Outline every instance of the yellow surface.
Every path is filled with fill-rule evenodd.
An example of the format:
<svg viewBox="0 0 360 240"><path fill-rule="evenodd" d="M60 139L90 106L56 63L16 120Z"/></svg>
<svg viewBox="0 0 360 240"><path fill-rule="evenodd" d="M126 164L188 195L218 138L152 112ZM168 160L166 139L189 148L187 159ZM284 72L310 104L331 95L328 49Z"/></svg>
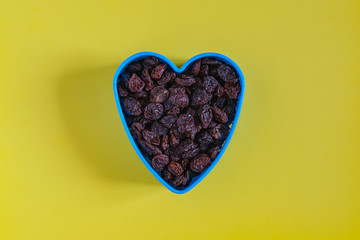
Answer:
<svg viewBox="0 0 360 240"><path fill-rule="evenodd" d="M14 1L1 1L0 12L0 240L126 239L360 239L360 27L360 1L225 1L89 1ZM201 184L186 195L175 195L160 185L141 163L128 141L117 113L112 90L112 77L118 65L130 55L143 50L159 52L180 65L195 54L208 51L220 52L235 60L243 70L247 86L243 107L238 126L229 147L218 165Z"/></svg>

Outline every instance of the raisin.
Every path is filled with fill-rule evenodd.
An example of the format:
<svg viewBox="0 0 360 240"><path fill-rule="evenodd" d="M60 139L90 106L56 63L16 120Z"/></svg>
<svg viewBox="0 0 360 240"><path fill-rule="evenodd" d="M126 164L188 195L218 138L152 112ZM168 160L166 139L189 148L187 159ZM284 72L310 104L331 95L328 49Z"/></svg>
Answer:
<svg viewBox="0 0 360 240"><path fill-rule="evenodd" d="M164 170L164 169L169 162L169 157L167 155L163 154L161 154L154 156L152 159L151 164L155 171L160 171Z"/></svg>
<svg viewBox="0 0 360 240"><path fill-rule="evenodd" d="M205 91L206 90L201 89L197 89L192 93L191 98L191 105L194 106L199 106L205 104L211 100L212 96Z"/></svg>
<svg viewBox="0 0 360 240"><path fill-rule="evenodd" d="M199 148L202 151L206 150L209 146L210 144L214 142L214 141L211 135L207 132L204 132L200 133L200 134L198 138Z"/></svg>
<svg viewBox="0 0 360 240"><path fill-rule="evenodd" d="M168 115L164 117L159 121L167 128L172 128L174 124L177 120L177 116L173 115Z"/></svg>
<svg viewBox="0 0 360 240"><path fill-rule="evenodd" d="M185 133L192 130L193 127L195 127L194 121L194 117L190 114L181 114L177 120L177 124L179 132L181 133Z"/></svg>
<svg viewBox="0 0 360 240"><path fill-rule="evenodd" d="M126 114L136 116L140 115L142 113L141 106L140 102L134 98L132 97L126 97L121 100L122 106Z"/></svg>
<svg viewBox="0 0 360 240"><path fill-rule="evenodd" d="M209 150L210 155L209 153L209 155L212 160L214 160L220 151L220 147L218 145L214 147Z"/></svg>
<svg viewBox="0 0 360 240"><path fill-rule="evenodd" d="M166 135L168 133L168 129L162 125L159 121L155 121L151 126L151 131L156 133L160 135Z"/></svg>
<svg viewBox="0 0 360 240"><path fill-rule="evenodd" d="M169 148L170 144L169 146L169 136L167 135L163 135L162 139L161 144L162 149L165 151Z"/></svg>
<svg viewBox="0 0 360 240"><path fill-rule="evenodd" d="M219 98L221 98L225 92L224 86L223 88L220 84L218 84L214 94Z"/></svg>
<svg viewBox="0 0 360 240"><path fill-rule="evenodd" d="M213 107L212 109L213 115L215 120L221 123L225 123L228 122L228 117L226 113L222 110L216 107Z"/></svg>
<svg viewBox="0 0 360 240"><path fill-rule="evenodd" d="M142 66L140 62L133 62L129 64L127 68L129 71L134 72L138 72L142 70Z"/></svg>
<svg viewBox="0 0 360 240"><path fill-rule="evenodd" d="M145 86L145 83L138 77L136 73L134 73L130 79L129 82L129 87L130 91L135 92L133 93L138 93L142 91L142 90Z"/></svg>
<svg viewBox="0 0 360 240"><path fill-rule="evenodd" d="M166 68L166 64L164 63L162 63L158 65L152 70L151 74L151 78L154 79L160 79L164 72Z"/></svg>
<svg viewBox="0 0 360 240"><path fill-rule="evenodd" d="M199 112L201 123L203 128L207 128L212 120L213 116L212 110L210 106L206 104L200 107Z"/></svg>
<svg viewBox="0 0 360 240"><path fill-rule="evenodd" d="M128 95L128 91L122 87L121 87L119 83L118 88L118 92L120 97L126 97Z"/></svg>
<svg viewBox="0 0 360 240"><path fill-rule="evenodd" d="M233 99L237 99L238 95L239 94L241 89L240 90L240 86L239 82L234 82L236 83L225 83L225 91L229 97L229 98Z"/></svg>
<svg viewBox="0 0 360 240"><path fill-rule="evenodd" d="M171 173L166 169L164 169L162 173L162 176L165 181L169 183L171 183L173 177Z"/></svg>
<svg viewBox="0 0 360 240"><path fill-rule="evenodd" d="M142 140L138 140L140 145L145 152L151 156L162 154L162 151L158 148L147 142Z"/></svg>
<svg viewBox="0 0 360 240"><path fill-rule="evenodd" d="M144 67L146 68L150 68L154 67L159 64L159 59L157 57L152 56L145 58L145 60L143 62Z"/></svg>
<svg viewBox="0 0 360 240"><path fill-rule="evenodd" d="M211 136L215 138L216 139L221 140L225 139L228 133L228 131L227 126L226 128L223 124L219 124L215 126L216 127L211 128L209 132Z"/></svg>
<svg viewBox="0 0 360 240"><path fill-rule="evenodd" d="M145 68L146 69L143 69L141 76L142 81L145 82L145 89L146 91L150 91L154 86L154 84L151 78L149 73L149 69Z"/></svg>
<svg viewBox="0 0 360 240"><path fill-rule="evenodd" d="M217 80L212 76L208 76L210 77L204 77L203 82L203 84L202 85L206 92L207 91L209 93L213 92L217 86L218 84Z"/></svg>
<svg viewBox="0 0 360 240"><path fill-rule="evenodd" d="M176 176L179 176L183 174L184 170L181 164L177 162L170 162L167 167L168 171L172 174Z"/></svg>
<svg viewBox="0 0 360 240"><path fill-rule="evenodd" d="M165 85L174 80L176 76L174 72L171 72L166 70L162 75L160 79L157 81L158 85Z"/></svg>
<svg viewBox="0 0 360 240"><path fill-rule="evenodd" d="M156 133L148 130L144 130L143 132L142 130L142 135L145 141L151 144L156 145L160 145L160 139L159 134Z"/></svg>
<svg viewBox="0 0 360 240"><path fill-rule="evenodd" d="M198 155L199 151L200 151L197 144L192 141L193 140L187 139L181 143L177 149L178 153L183 157L181 158L192 158Z"/></svg>
<svg viewBox="0 0 360 240"><path fill-rule="evenodd" d="M162 103L163 102L167 99L169 95L169 91L164 88L165 87L157 86L152 89L150 93L150 102L158 103Z"/></svg>
<svg viewBox="0 0 360 240"><path fill-rule="evenodd" d="M208 167L210 166L211 162L210 158L205 154L199 154L198 156L193 159L190 163L190 169L195 172L198 173L202 172L204 170Z"/></svg>
<svg viewBox="0 0 360 240"><path fill-rule="evenodd" d="M231 67L230 66L225 64L221 64L217 69L217 72L219 76L223 81L228 82L237 82L238 80L237 74L235 70Z"/></svg>
<svg viewBox="0 0 360 240"><path fill-rule="evenodd" d="M209 75L209 66L207 65L202 65L200 69L200 73L198 74L202 77L205 77Z"/></svg>
<svg viewBox="0 0 360 240"><path fill-rule="evenodd" d="M153 120L157 120L161 118L162 115L164 110L162 104L158 103L151 103L147 105L144 110L144 117L147 119Z"/></svg>
<svg viewBox="0 0 360 240"><path fill-rule="evenodd" d="M189 168L189 161L190 163L189 159L183 159L182 158L181 163L182 166L185 170Z"/></svg>
<svg viewBox="0 0 360 240"><path fill-rule="evenodd" d="M135 122L131 124L131 133L136 139L140 139L142 138L142 134L141 133L144 129L144 124L142 124L138 122Z"/></svg>
<svg viewBox="0 0 360 240"><path fill-rule="evenodd" d="M140 92L135 94L136 99L137 98L141 98L146 99L148 97L148 93L147 92L143 90L143 91Z"/></svg>
<svg viewBox="0 0 360 240"><path fill-rule="evenodd" d="M186 75L184 75L184 74L180 76L175 79L176 83L181 86L185 86L188 87L195 83L195 81L196 81L194 77Z"/></svg>
<svg viewBox="0 0 360 240"><path fill-rule="evenodd" d="M209 58L203 58L202 60L202 64L213 65L219 65L223 64L221 62L216 60L217 59Z"/></svg>
<svg viewBox="0 0 360 240"><path fill-rule="evenodd" d="M199 74L201 65L201 60L199 59L193 64L192 69L192 73L195 77L196 76Z"/></svg>

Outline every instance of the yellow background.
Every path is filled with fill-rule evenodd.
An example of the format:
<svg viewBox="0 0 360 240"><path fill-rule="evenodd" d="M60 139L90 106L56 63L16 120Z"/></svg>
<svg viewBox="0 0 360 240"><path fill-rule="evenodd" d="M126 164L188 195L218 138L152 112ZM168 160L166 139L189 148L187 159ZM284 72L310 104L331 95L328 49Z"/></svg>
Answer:
<svg viewBox="0 0 360 240"><path fill-rule="evenodd" d="M16 1L4 0L0 8L0 240L109 239L360 239L360 70L360 1L278 1L148 1L144 0L120 1ZM116 108L112 90L112 77L118 65L127 57L137 52L146 50L160 53L171 59L179 66L195 54L210 51L220 52L232 58L243 70L247 84L242 112L233 139L220 162L202 183L186 195L175 195L158 183L142 164L127 139Z"/></svg>

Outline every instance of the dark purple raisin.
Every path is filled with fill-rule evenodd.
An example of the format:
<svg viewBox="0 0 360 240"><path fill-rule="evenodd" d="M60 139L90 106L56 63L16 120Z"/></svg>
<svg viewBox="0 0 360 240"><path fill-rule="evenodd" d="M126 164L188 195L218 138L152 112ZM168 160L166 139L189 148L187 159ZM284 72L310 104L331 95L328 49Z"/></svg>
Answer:
<svg viewBox="0 0 360 240"><path fill-rule="evenodd" d="M138 122L135 122L131 124L131 133L136 139L140 139L142 138L142 134L141 133L144 129L144 124L142 124Z"/></svg>
<svg viewBox="0 0 360 240"><path fill-rule="evenodd" d="M204 132L200 133L198 138L199 148L201 151L205 151L209 146L210 144L214 142L214 141L211 135L207 132Z"/></svg>
<svg viewBox="0 0 360 240"><path fill-rule="evenodd" d="M234 82L238 81L238 77L236 71L231 67L230 66L225 64L221 64L217 69L217 72L219 76L223 81L228 82Z"/></svg>
<svg viewBox="0 0 360 240"><path fill-rule="evenodd" d="M145 59L143 62L144 67L147 68L152 68L159 64L159 59L157 57L151 56L146 58Z"/></svg>
<svg viewBox="0 0 360 240"><path fill-rule="evenodd" d="M217 80L212 76L208 76L210 77L204 77L202 86L205 90L206 91L209 93L213 92L217 86L218 84Z"/></svg>
<svg viewBox="0 0 360 240"><path fill-rule="evenodd" d="M173 115L168 115L164 117L159 121L167 128L172 128L174 124L177 120L177 116Z"/></svg>
<svg viewBox="0 0 360 240"><path fill-rule="evenodd" d="M204 170L208 167L210 166L211 162L210 158L205 154L199 154L198 156L193 159L190 163L190 169L195 172L198 173L202 172Z"/></svg>
<svg viewBox="0 0 360 240"><path fill-rule="evenodd" d="M140 62L133 62L129 64L127 68L128 68L129 71L134 72L138 72L142 70L142 66Z"/></svg>
<svg viewBox="0 0 360 240"><path fill-rule="evenodd" d="M140 102L134 98L132 97L126 97L122 99L121 98L122 108L123 108L125 113L129 115L137 116L141 114L142 113L141 106Z"/></svg>
<svg viewBox="0 0 360 240"><path fill-rule="evenodd" d="M196 81L194 77L182 74L183 75L181 75L175 79L176 83L180 85L181 86L189 87L190 86L196 82L194 81Z"/></svg>
<svg viewBox="0 0 360 240"><path fill-rule="evenodd" d="M160 171L164 170L164 169L169 162L169 158L168 156L164 154L159 154L161 155L157 155L152 158L151 164L155 171Z"/></svg>
<svg viewBox="0 0 360 240"><path fill-rule="evenodd" d="M138 77L136 73L134 73L130 79L129 82L129 87L130 91L135 92L133 93L138 93L142 91L142 90L145 86L145 82L144 82Z"/></svg>
<svg viewBox="0 0 360 240"><path fill-rule="evenodd" d="M167 66L165 63L162 63L158 65L152 70L151 74L151 78L154 79L160 79L164 72Z"/></svg>
<svg viewBox="0 0 360 240"><path fill-rule="evenodd" d="M209 75L209 66L207 65L202 65L200 69L200 71L199 75L202 77L210 76Z"/></svg>
<svg viewBox="0 0 360 240"><path fill-rule="evenodd" d="M192 69L192 73L195 77L196 76L199 74L201 65L201 60L199 59L193 64Z"/></svg>
<svg viewBox="0 0 360 240"><path fill-rule="evenodd" d="M146 69L143 69L141 76L142 81L145 82L145 89L146 91L150 91L154 86L154 84L151 78L149 73L149 69L148 68L144 68Z"/></svg>
<svg viewBox="0 0 360 240"><path fill-rule="evenodd" d="M158 148L147 142L142 140L138 140L141 147L145 152L151 156L162 154L162 151Z"/></svg>
<svg viewBox="0 0 360 240"><path fill-rule="evenodd" d="M228 128L226 127L222 124L217 124L219 125L214 126L216 127L210 128L209 132L211 136L218 140L222 140L226 138L228 133Z"/></svg>
<svg viewBox="0 0 360 240"><path fill-rule="evenodd" d="M216 107L213 107L212 110L213 115L215 120L221 123L225 123L228 122L228 117L226 113L222 110Z"/></svg>
<svg viewBox="0 0 360 240"><path fill-rule="evenodd" d="M164 126L158 121L155 121L151 126L151 131L152 131L160 135L164 135L168 133L168 129Z"/></svg>
<svg viewBox="0 0 360 240"><path fill-rule="evenodd" d="M164 109L163 108L162 104L158 103L151 103L147 105L144 110L144 117L147 119L153 120L157 120L160 119L163 114Z"/></svg>
<svg viewBox="0 0 360 240"><path fill-rule="evenodd" d="M151 144L156 145L160 145L160 139L159 134L156 133L148 130L144 130L143 132L142 130L142 135L145 141Z"/></svg>
<svg viewBox="0 0 360 240"><path fill-rule="evenodd" d="M212 95L206 92L205 90L201 89L197 89L192 93L191 98L191 105L194 106L199 106L205 104L211 100L212 96Z"/></svg>
<svg viewBox="0 0 360 240"><path fill-rule="evenodd" d="M167 167L167 170L172 174L176 176L179 176L183 174L184 172L184 170L181 164L177 162L170 162Z"/></svg>
<svg viewBox="0 0 360 240"><path fill-rule="evenodd" d="M199 112L201 123L203 128L207 128L212 120L213 116L211 107L209 105L205 104L206 105L201 106L199 110Z"/></svg>
<svg viewBox="0 0 360 240"><path fill-rule="evenodd" d="M234 82L236 83L225 83L225 91L229 97L229 98L233 99L237 99L237 98L239 94L241 89L240 86L239 82Z"/></svg>
<svg viewBox="0 0 360 240"><path fill-rule="evenodd" d="M152 89L150 93L150 102L159 103L165 102L169 95L169 91L164 88L165 87L157 86Z"/></svg>
<svg viewBox="0 0 360 240"><path fill-rule="evenodd" d="M120 84L118 86L118 92L120 97L126 97L128 95L128 91L126 89L122 88Z"/></svg>
<svg viewBox="0 0 360 240"><path fill-rule="evenodd" d="M169 136L167 135L163 135L162 139L161 144L162 149L165 151L169 148L170 144L169 146Z"/></svg>

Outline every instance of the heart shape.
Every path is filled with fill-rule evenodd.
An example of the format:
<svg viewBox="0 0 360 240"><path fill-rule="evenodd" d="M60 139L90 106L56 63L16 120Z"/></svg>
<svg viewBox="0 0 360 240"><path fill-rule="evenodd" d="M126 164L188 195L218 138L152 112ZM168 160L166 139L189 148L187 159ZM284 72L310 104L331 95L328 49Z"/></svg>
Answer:
<svg viewBox="0 0 360 240"><path fill-rule="evenodd" d="M239 117L242 105L245 87L245 80L242 71L235 62L226 56L218 53L203 53L195 56L188 60L180 69L175 66L175 64L165 57L160 54L152 52L139 52L126 59L118 68L114 76L113 82L113 86L116 103L120 117L127 135L131 143L137 154L143 163L154 176L167 188L174 193L181 194L188 192L205 178L212 169L213 169L220 159L225 151L231 139L237 124ZM234 119L230 126L230 130L227 137L215 159L211 162L210 166L199 175L194 177L186 187L176 188L167 183L152 167L148 160L144 157L136 143L127 125L124 112L120 103L118 88L119 77L124 71L130 63L143 59L150 56L157 57L161 62L165 63L178 75L182 73L193 63L197 60L203 58L214 58L223 62L224 62L234 68L238 75L241 89L237 101Z"/></svg>

